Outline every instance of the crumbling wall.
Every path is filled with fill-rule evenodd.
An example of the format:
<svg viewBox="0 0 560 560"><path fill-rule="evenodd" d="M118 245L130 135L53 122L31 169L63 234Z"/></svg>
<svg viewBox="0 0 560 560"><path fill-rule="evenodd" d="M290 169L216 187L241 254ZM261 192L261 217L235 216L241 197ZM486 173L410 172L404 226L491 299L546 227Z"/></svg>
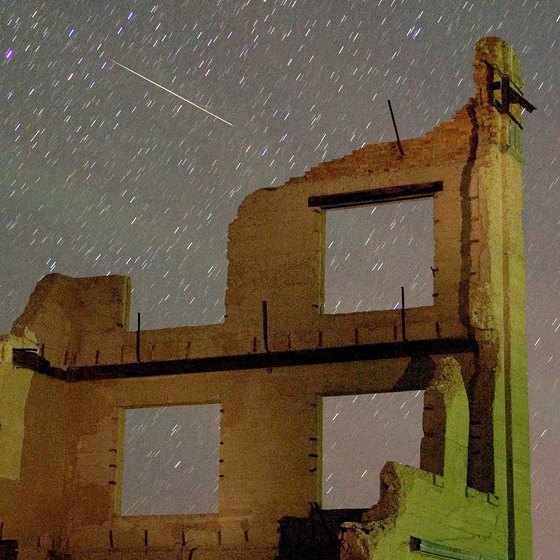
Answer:
<svg viewBox="0 0 560 560"><path fill-rule="evenodd" d="M501 558L507 538L506 524L499 506L499 499L492 494L479 492L466 486L469 421L468 402L459 363L450 357L437 358L434 377L425 392L424 433L421 469L388 462L381 473L381 496L379 502L365 514L363 523L347 523L343 525L341 556L344 560L364 558L410 559L412 551L420 551L437 544L441 554L445 550L448 558L476 557L484 549L484 558Z"/></svg>
<svg viewBox="0 0 560 560"><path fill-rule="evenodd" d="M475 64L476 96L449 121L423 137L403 141L404 156L393 143L366 146L345 157L319 165L280 188L261 190L247 197L230 229L227 316L224 324L133 333L127 330L130 287L126 277L74 279L52 274L40 282L23 315L14 324L13 335L35 334L38 350L67 382L32 374L27 397L21 389L17 407L8 413L21 426L25 406L21 472L17 481L1 479L0 523L5 519L5 537L22 541L22 558L44 555L49 547L85 559L151 557L172 559L196 549L196 558L274 558L278 542L277 523L282 516L307 516L309 503L317 500L321 474L319 403L322 396L420 389L427 390L420 469L389 463L382 472L382 497L361 522L346 527L343 553L348 558L412 558L425 546L499 559L515 551L517 559L531 558L530 535L523 264L521 222L521 161L508 116L493 107L489 71L519 79L511 49L497 38L479 42ZM418 196L418 185L434 184L434 305L406 310L406 337L400 309L336 315L323 314L326 197L368 192L390 201L397 190L402 198ZM220 402L222 409L218 514L126 517L120 514L124 409L137 407ZM186 373L197 359L221 358L224 369ZM142 369L157 365L157 375L146 377ZM257 355L261 367L247 365ZM285 362L266 362L280 356Z"/></svg>
<svg viewBox="0 0 560 560"><path fill-rule="evenodd" d="M119 337L128 327L130 308L130 279L122 276L107 276L75 279L56 273L46 276L38 283L22 315L14 322L11 332L16 336L25 336L26 330L40 341L39 353L55 365L67 366L75 361L82 347L90 344L90 337L99 336L109 338Z"/></svg>

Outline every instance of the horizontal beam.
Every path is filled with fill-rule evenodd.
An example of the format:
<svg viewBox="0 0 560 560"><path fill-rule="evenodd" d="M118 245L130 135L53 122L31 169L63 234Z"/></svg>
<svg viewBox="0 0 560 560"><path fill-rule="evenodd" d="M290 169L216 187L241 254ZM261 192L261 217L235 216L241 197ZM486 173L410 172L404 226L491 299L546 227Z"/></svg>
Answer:
<svg viewBox="0 0 560 560"><path fill-rule="evenodd" d="M428 197L443 190L443 181L437 181L437 182L403 185L366 190L324 195L318 195L309 197L308 202L308 207L318 207L324 209L330 209L350 207L394 201Z"/></svg>
<svg viewBox="0 0 560 560"><path fill-rule="evenodd" d="M66 379L66 372L60 369L51 367L50 362L38 354L36 348L12 348L12 359L13 365L17 368L29 369L37 373L41 373L52 377L56 377Z"/></svg>
<svg viewBox="0 0 560 560"><path fill-rule="evenodd" d="M372 344L363 344L348 346L258 353L173 360L81 366L68 367L68 369L52 368L43 358L39 372L50 376L69 381L80 381L174 375L256 369L264 369L361 361L372 361L384 359L474 352L478 350L476 341L465 338L443 338L438 339L406 341ZM21 363L14 353L14 362L16 366L34 368L30 362Z"/></svg>

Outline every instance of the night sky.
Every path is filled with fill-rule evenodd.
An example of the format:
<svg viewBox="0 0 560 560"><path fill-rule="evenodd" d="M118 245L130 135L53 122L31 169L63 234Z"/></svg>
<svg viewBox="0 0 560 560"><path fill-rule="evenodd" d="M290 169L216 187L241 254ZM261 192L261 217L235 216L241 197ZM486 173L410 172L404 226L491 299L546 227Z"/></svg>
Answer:
<svg viewBox="0 0 560 560"><path fill-rule="evenodd" d="M40 277L54 271L74 276L129 274L133 282L133 312L141 312L145 328L219 322L224 314L227 227L244 197L258 188L278 186L319 162L341 156L365 144L394 140L386 99L392 100L402 138L421 135L448 118L473 94L471 63L476 41L484 35L500 35L520 52L526 80L525 96L539 109L525 119L525 222L526 232L533 492L536 559L555 558L560 542L556 525L560 516L560 409L560 314L559 310L560 222L560 117L560 6L556 0L332 0L126 1L4 0L0 5L1 98L0 253L0 332L8 332ZM151 84L114 63L111 58L228 121L230 125Z"/></svg>

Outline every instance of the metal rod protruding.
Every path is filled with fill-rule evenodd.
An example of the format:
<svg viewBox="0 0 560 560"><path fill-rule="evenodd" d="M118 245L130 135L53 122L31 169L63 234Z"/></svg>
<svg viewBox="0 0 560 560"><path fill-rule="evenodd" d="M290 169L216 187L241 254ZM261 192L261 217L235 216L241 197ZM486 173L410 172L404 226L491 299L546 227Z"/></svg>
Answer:
<svg viewBox="0 0 560 560"><path fill-rule="evenodd" d="M265 352L269 353L268 338L268 316L267 301L263 299L262 304L262 318L263 334L264 348Z"/></svg>
<svg viewBox="0 0 560 560"><path fill-rule="evenodd" d="M141 316L139 311L137 314L137 323L136 344L136 354L137 362L141 362L141 355L140 351L141 345Z"/></svg>
<svg viewBox="0 0 560 560"><path fill-rule="evenodd" d="M388 100L388 104L392 121L394 129L396 136L398 148L401 155L404 156L404 150L403 150L395 119L392 107L391 102L392 101Z"/></svg>
<svg viewBox="0 0 560 560"><path fill-rule="evenodd" d="M404 287L401 287L401 326L402 340L406 342L406 317L405 312L406 314L405 303L405 298Z"/></svg>

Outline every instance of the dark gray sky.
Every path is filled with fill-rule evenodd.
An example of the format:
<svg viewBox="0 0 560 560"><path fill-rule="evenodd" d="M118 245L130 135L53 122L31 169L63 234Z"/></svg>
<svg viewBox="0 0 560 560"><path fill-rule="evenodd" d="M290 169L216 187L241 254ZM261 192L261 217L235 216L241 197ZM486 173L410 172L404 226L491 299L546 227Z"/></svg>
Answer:
<svg viewBox="0 0 560 560"><path fill-rule="evenodd" d="M121 512L125 515L193 514L214 512L218 511L218 495L221 404L203 404L163 407L127 409L125 413L125 439L121 502Z"/></svg>
<svg viewBox="0 0 560 560"><path fill-rule="evenodd" d="M344 155L364 144L394 139L385 100L392 99L402 137L418 136L452 115L473 92L471 63L476 40L485 35L501 35L520 52L527 82L526 95L539 109L526 120L525 153L528 163L525 176L532 454L536 559L555 557L560 541L557 531L549 531L549 522L560 518L559 361L560 166L559 69L560 8L556 0L365 0L128 1L4 1L0 6L1 98L0 255L0 331L6 332L23 307L36 282L51 270L71 275L129 274L134 282L133 311L141 311L145 327L217 322L222 318L227 269L226 252L227 227L244 197L258 188L279 185L320 161ZM108 61L110 57L210 110L234 125L228 126Z"/></svg>

